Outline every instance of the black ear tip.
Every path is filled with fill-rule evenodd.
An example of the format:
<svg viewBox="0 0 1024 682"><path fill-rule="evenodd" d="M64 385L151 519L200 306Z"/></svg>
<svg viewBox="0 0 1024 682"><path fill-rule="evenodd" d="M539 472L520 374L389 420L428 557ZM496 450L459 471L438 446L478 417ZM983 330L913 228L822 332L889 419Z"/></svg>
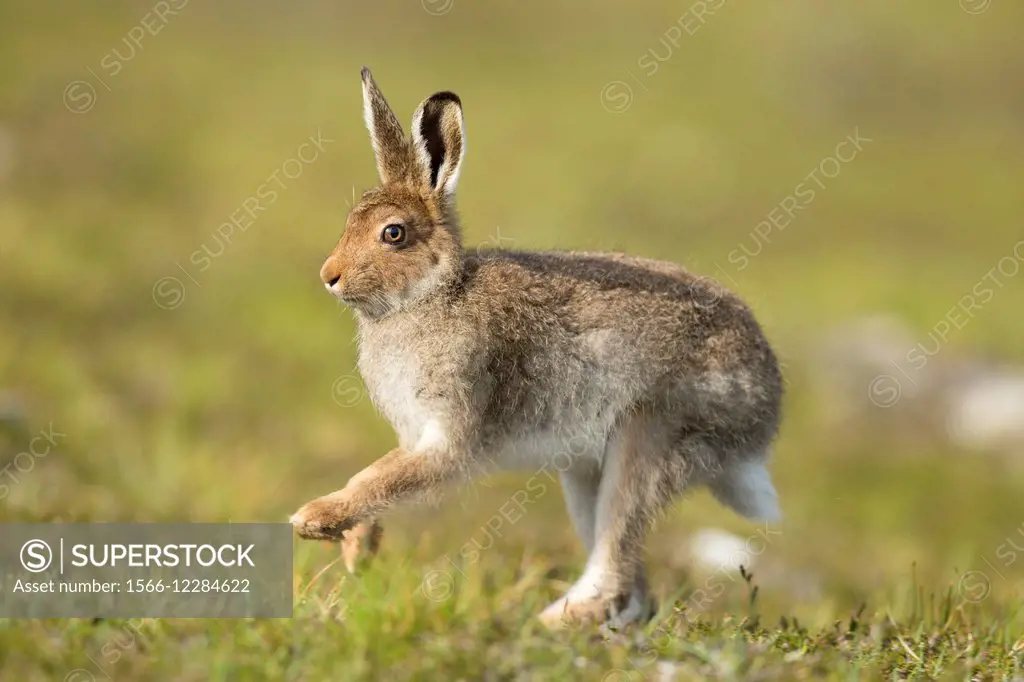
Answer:
<svg viewBox="0 0 1024 682"><path fill-rule="evenodd" d="M429 99L438 104L442 104L448 102L452 102L460 107L461 107L461 101L457 94L450 91L444 91L433 94Z"/></svg>
<svg viewBox="0 0 1024 682"><path fill-rule="evenodd" d="M364 83L372 79L371 72L367 66L363 66L361 69L361 78Z"/></svg>

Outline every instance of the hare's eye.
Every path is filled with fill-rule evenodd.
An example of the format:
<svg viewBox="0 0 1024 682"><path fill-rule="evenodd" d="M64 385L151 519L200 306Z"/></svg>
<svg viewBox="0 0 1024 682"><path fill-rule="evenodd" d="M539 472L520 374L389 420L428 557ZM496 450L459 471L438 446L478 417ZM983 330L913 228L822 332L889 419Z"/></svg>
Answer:
<svg viewBox="0 0 1024 682"><path fill-rule="evenodd" d="M398 224L388 224L383 230L381 236L382 241L389 244L401 244L405 239L405 228Z"/></svg>

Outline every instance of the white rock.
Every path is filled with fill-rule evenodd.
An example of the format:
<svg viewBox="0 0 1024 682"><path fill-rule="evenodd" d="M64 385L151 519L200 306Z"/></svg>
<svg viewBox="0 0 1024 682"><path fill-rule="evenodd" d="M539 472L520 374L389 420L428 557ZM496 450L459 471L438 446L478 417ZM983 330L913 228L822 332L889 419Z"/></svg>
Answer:
<svg viewBox="0 0 1024 682"><path fill-rule="evenodd" d="M738 572L741 565L746 569L750 569L756 558L747 547L747 541L722 529L707 528L699 531L693 536L690 542L690 554L691 560L695 567L708 571L719 571Z"/></svg>
<svg viewBox="0 0 1024 682"><path fill-rule="evenodd" d="M949 431L952 438L960 444L978 448L993 447L1018 442L1024 442L1024 374L1001 374L977 378L966 385L953 399L949 421Z"/></svg>

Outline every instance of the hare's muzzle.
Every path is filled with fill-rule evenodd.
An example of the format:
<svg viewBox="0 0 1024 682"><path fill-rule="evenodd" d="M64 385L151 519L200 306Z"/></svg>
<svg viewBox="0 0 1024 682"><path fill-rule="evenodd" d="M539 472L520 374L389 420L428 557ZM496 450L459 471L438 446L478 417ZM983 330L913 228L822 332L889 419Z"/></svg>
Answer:
<svg viewBox="0 0 1024 682"><path fill-rule="evenodd" d="M329 258L321 268L320 275L327 289L337 295L341 287L338 286L341 279L341 269L335 258Z"/></svg>

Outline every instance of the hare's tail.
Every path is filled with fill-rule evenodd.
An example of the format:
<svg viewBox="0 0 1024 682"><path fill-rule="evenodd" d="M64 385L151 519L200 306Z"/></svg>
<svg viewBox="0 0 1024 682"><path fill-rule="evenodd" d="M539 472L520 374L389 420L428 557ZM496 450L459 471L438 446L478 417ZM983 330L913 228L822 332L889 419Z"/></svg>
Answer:
<svg viewBox="0 0 1024 682"><path fill-rule="evenodd" d="M770 474L765 464L767 457L756 457L748 460L733 462L708 484L713 495L723 504L731 508L744 517L774 523L781 520L781 513L778 502L778 497L772 482Z"/></svg>

